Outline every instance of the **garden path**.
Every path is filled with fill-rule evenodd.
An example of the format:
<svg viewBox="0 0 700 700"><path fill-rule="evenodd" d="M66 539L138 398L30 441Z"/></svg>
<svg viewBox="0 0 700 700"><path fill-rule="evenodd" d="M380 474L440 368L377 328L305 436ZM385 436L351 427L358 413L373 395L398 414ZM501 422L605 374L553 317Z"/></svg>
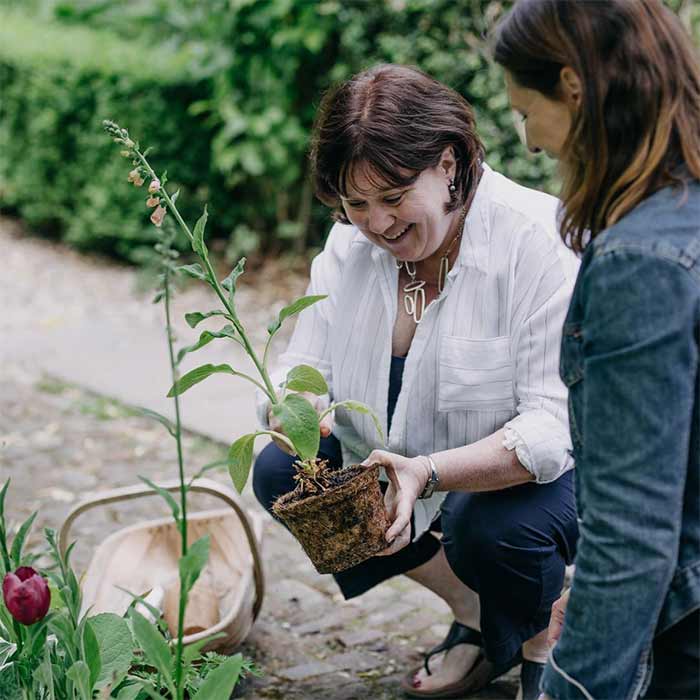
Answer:
<svg viewBox="0 0 700 700"><path fill-rule="evenodd" d="M0 245L3 250L0 327L0 479L13 478L8 498L8 517L16 524L34 510L40 510L32 541L37 545L42 527L59 527L73 503L91 492L136 483L140 473L156 480L173 478L175 471L173 446L161 426L129 412L126 405L141 405L167 413L167 363L160 308L149 303L151 294L138 293L138 272L92 256L85 257L49 241L28 237L9 219L0 219ZM445 605L428 591L402 577L390 580L358 599L344 602L331 576L318 576L292 537L258 507L248 485L243 496L248 508L264 515L264 561L268 587L262 612L243 648L261 666L263 677L251 681L243 694L248 698L323 699L335 700L399 698L398 681L406 669L420 663L419 655L445 635L450 619ZM224 454L227 443L255 425L251 391L240 380L214 376L183 398L183 418L188 430L184 450L191 471ZM270 274L244 276L237 299L240 315L258 329L259 342L273 313L304 288L303 276L287 272L281 264ZM153 502L136 502L87 515L75 525L79 541L75 562L82 571L96 545L117 528L155 516ZM205 289L192 286L177 295L175 317L181 319L186 311L214 309ZM196 362L225 362L240 366L242 362L237 346L212 343L197 354ZM481 698L507 698L515 696L514 673L477 696ZM179 320L176 333L187 343L196 334ZM226 474L213 476L227 484Z"/></svg>

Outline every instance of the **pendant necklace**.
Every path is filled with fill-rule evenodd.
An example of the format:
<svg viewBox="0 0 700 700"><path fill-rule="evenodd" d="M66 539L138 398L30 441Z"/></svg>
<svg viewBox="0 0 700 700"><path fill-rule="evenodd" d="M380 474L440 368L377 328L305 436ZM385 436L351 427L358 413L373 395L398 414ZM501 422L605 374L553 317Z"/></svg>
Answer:
<svg viewBox="0 0 700 700"><path fill-rule="evenodd" d="M418 325L422 319L425 310L426 302L425 288L426 280L416 280L416 262L395 260L398 269L405 268L410 280L403 288L404 295L403 299L405 311L414 321ZM449 256L456 243L461 238L468 208L468 203L463 209L459 219L457 233L440 259L438 278L438 294L442 293L449 270Z"/></svg>

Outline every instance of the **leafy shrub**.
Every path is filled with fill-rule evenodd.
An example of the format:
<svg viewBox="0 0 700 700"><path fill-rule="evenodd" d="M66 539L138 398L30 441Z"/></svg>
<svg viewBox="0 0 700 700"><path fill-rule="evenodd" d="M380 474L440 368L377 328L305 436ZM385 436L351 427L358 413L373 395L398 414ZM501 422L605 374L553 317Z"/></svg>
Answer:
<svg viewBox="0 0 700 700"><path fill-rule="evenodd" d="M208 198L219 228L210 234L227 237L232 258L260 247L269 253L289 249L299 252L320 244L330 225L326 210L312 198L306 156L312 120L321 94L331 84L380 61L414 64L463 93L475 107L489 165L521 183L550 191L557 189L554 163L543 156L528 155L515 136L500 69L490 63L484 52L483 35L513 0L236 0L130 0L0 0L0 6L21 6L68 32L89 26L98 33L100 46L123 39L110 62L98 50L99 63L87 71L88 57L70 55L70 68L57 70L50 59L29 70L30 50L16 57L15 50L36 28L36 23L20 31L4 21L0 36L0 78L7 86L0 112L0 149L10 140L15 148L0 159L0 201L17 206L30 223L43 226L64 221L67 239L84 246L114 247L123 254L150 234L133 223L134 194L104 188L113 167L99 142L99 119L107 114L150 140L155 122L173 133L166 158L178 164L173 176L195 190L194 207ZM689 0L666 0L697 33L700 27L700 5ZM75 125L69 144L56 126L65 123ZM16 156L26 150L26 164L15 174ZM62 154L68 151L72 160L67 164ZM30 194L42 192L43 202Z"/></svg>
<svg viewBox="0 0 700 700"><path fill-rule="evenodd" d="M153 240L152 226L143 214L143 194L126 183L102 134L101 121L105 115L117 115L146 135L158 133L162 151L152 157L157 162L162 158L178 163L178 171L171 180L192 192L190 215L194 215L206 198L219 210L222 184L210 167L212 131L203 124L203 118L190 115L186 106L206 95L206 83L183 81L184 67L188 62L186 52L148 50L144 45L125 42L108 32L76 27L41 26L17 14L8 14L0 24L0 83L3 87L0 115L0 198L3 208L17 211L32 226L45 233L60 235L75 246L133 258L142 246ZM219 221L226 221L227 208L221 207Z"/></svg>

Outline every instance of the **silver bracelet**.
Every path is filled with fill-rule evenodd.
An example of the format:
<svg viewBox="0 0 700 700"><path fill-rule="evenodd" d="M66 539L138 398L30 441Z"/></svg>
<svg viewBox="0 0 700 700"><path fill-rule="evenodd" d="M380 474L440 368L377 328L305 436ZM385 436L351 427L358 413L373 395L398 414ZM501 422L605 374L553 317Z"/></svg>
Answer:
<svg viewBox="0 0 700 700"><path fill-rule="evenodd" d="M423 455L428 461L430 467L431 473L422 492L418 498L421 499L426 499L431 497L436 489L439 485L439 476L434 461L430 455Z"/></svg>

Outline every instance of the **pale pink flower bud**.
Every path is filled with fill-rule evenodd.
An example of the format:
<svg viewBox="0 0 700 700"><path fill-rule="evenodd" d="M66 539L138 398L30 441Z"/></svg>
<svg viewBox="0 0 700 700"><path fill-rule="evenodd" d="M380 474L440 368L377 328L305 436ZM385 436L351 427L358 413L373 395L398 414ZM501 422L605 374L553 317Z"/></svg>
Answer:
<svg viewBox="0 0 700 700"><path fill-rule="evenodd" d="M134 185L138 187L142 186L144 182L143 178L141 176L138 168L134 168L129 174L128 179L129 182L133 182Z"/></svg>
<svg viewBox="0 0 700 700"><path fill-rule="evenodd" d="M160 198L151 196L146 201L147 206L152 207L158 206L160 202Z"/></svg>
<svg viewBox="0 0 700 700"><path fill-rule="evenodd" d="M156 178L152 180L149 186L148 191L152 194L158 192L161 186L160 180Z"/></svg>
<svg viewBox="0 0 700 700"><path fill-rule="evenodd" d="M155 226L160 227L163 221L164 217L166 213L166 209L162 206L159 205L152 213L150 219Z"/></svg>

